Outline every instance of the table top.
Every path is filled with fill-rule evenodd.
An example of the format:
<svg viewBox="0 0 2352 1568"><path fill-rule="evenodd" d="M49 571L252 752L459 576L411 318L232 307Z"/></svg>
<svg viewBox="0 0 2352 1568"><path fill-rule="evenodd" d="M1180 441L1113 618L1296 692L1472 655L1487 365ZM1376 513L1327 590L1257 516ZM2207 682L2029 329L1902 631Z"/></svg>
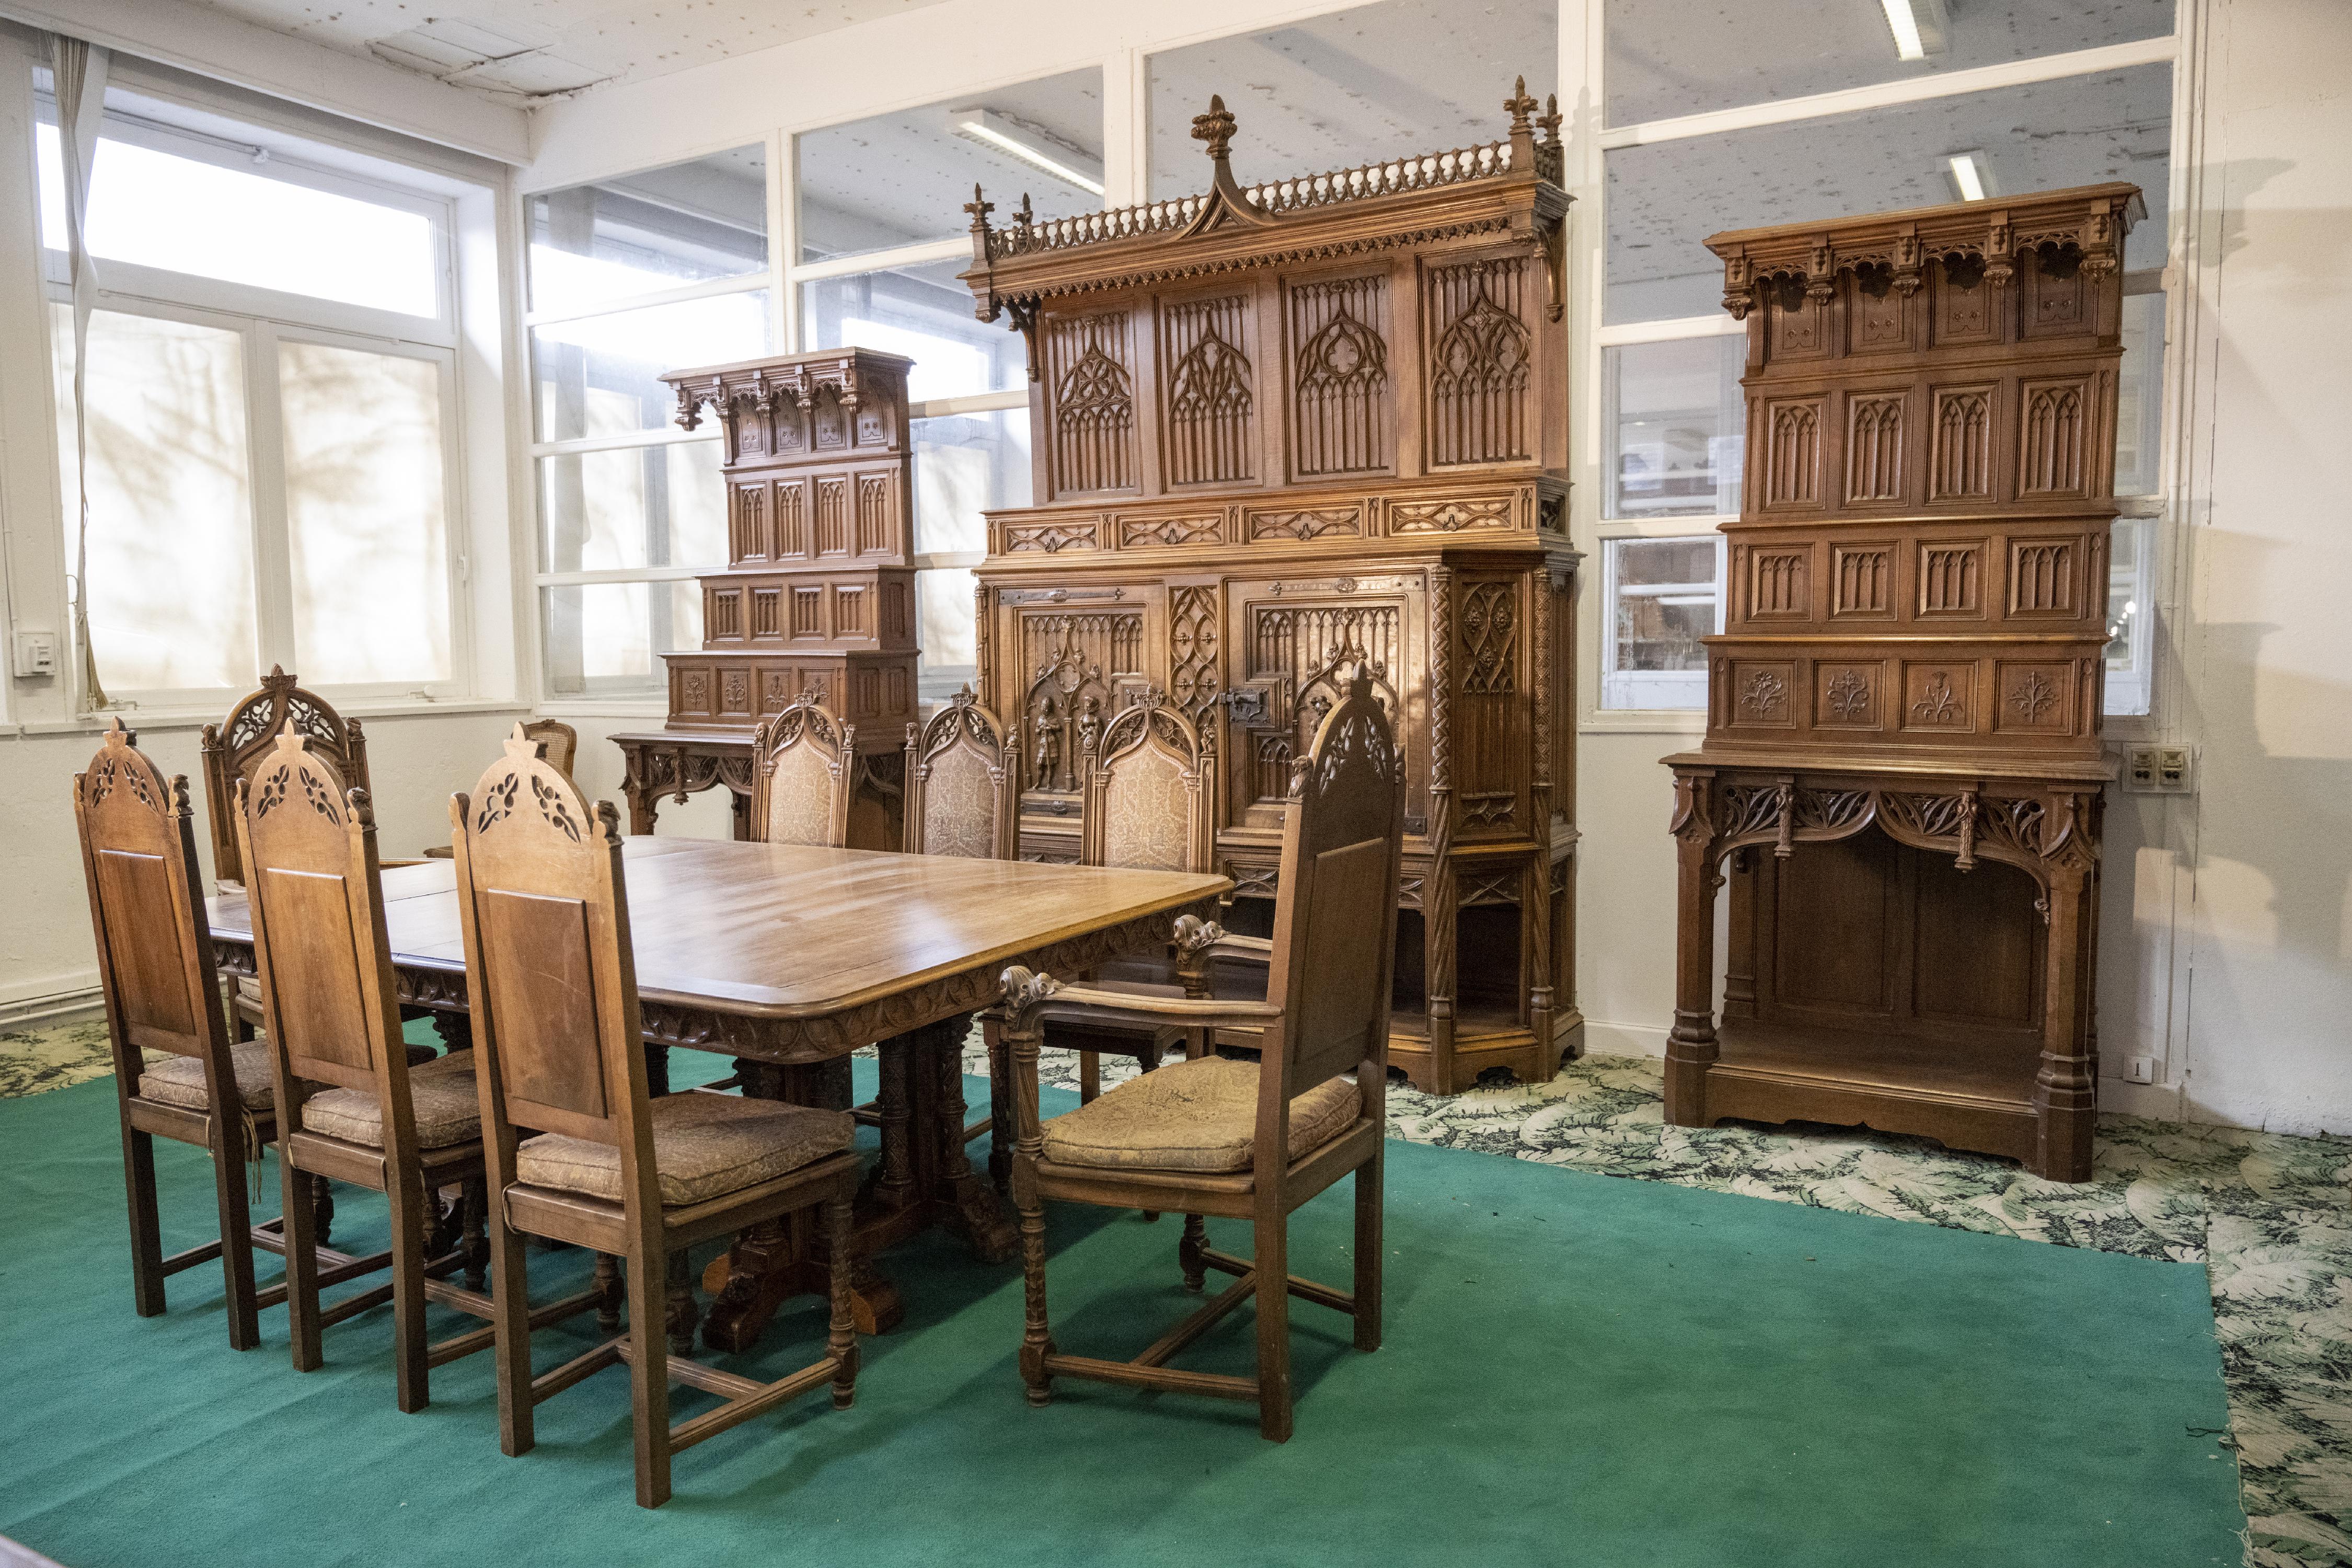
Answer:
<svg viewBox="0 0 2352 1568"><path fill-rule="evenodd" d="M641 997L756 1016L802 1018L829 1016L940 978L1007 962L1053 942L1200 902L1232 887L1226 877L688 838L633 837L623 839L632 940ZM383 871L389 942L397 966L464 971L453 862L435 861ZM242 892L207 900L212 935L222 942L251 943L249 908Z"/></svg>

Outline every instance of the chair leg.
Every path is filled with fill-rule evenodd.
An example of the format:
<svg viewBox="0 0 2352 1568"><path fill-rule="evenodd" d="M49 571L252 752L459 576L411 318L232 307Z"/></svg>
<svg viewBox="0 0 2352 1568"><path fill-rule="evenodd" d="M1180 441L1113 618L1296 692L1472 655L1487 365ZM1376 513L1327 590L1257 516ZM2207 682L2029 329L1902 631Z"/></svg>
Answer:
<svg viewBox="0 0 2352 1568"><path fill-rule="evenodd" d="M1079 1089L1082 1105L1093 1101L1100 1093L1100 1070L1099 1053L1090 1050L1080 1050L1079 1054Z"/></svg>
<svg viewBox="0 0 2352 1568"><path fill-rule="evenodd" d="M1161 1064L1161 1051L1156 1041L1152 1046L1138 1048L1135 1054L1139 1076L1154 1070ZM1141 1210L1141 1217L1147 1222L1156 1222L1160 1216L1160 1211Z"/></svg>
<svg viewBox="0 0 2352 1568"><path fill-rule="evenodd" d="M1206 1247L1205 1221L1201 1215L1189 1214L1184 1216L1183 1233L1180 1240L1179 1258L1186 1289L1197 1292L1205 1289L1206 1265L1202 1255Z"/></svg>
<svg viewBox="0 0 2352 1568"><path fill-rule="evenodd" d="M600 1332L610 1335L617 1332L621 1325L624 1289L618 1260L611 1255L600 1253L594 1258L594 1285L600 1298L597 1309L597 1321Z"/></svg>
<svg viewBox="0 0 2352 1568"><path fill-rule="evenodd" d="M832 1389L834 1408L844 1411L853 1405L860 1358L852 1305L851 1279L853 1261L850 1243L854 1218L854 1187L846 1183L825 1205L824 1218L828 1252L830 1310L828 1352L836 1365Z"/></svg>
<svg viewBox="0 0 2352 1568"><path fill-rule="evenodd" d="M243 1351L258 1345L257 1306L251 1236L251 1211L247 1194L242 1136L233 1121L224 1125L224 1118L216 1111L213 1118L215 1131L211 1147L215 1181L231 1348Z"/></svg>
<svg viewBox="0 0 2352 1568"><path fill-rule="evenodd" d="M688 1254L683 1249L669 1253L667 1259L667 1297L665 1321L669 1353L684 1358L692 1354L694 1335L699 1315L694 1294L694 1282Z"/></svg>
<svg viewBox="0 0 2352 1568"><path fill-rule="evenodd" d="M636 1501L642 1508L656 1508L666 1502L671 1494L668 1407L667 1339L661 1305L667 1258L654 1237L646 1237L637 1255L628 1259L627 1281Z"/></svg>
<svg viewBox="0 0 2352 1568"><path fill-rule="evenodd" d="M1378 1148L1355 1174L1354 1273L1353 1277L1354 1317L1353 1343L1358 1350L1369 1352L1380 1349L1382 1331L1383 1208L1383 1152Z"/></svg>
<svg viewBox="0 0 2352 1568"><path fill-rule="evenodd" d="M1014 1139L1011 1072L1007 1054L997 1020L983 1016L982 1028L989 1066L992 1127L990 1133L989 1168L992 1184L1000 1194L1009 1194Z"/></svg>
<svg viewBox="0 0 2352 1568"><path fill-rule="evenodd" d="M392 1234L395 1367L397 1406L404 1413L419 1412L429 1403L427 1345L424 1292L424 1264L435 1222L435 1205L421 1172L392 1169L387 1160L387 1196Z"/></svg>
<svg viewBox="0 0 2352 1568"><path fill-rule="evenodd" d="M131 1128L126 1120L122 1128L126 1191L131 1237L135 1311L141 1317L160 1316L167 1310L152 1134Z"/></svg>
<svg viewBox="0 0 2352 1568"><path fill-rule="evenodd" d="M296 1169L281 1152L281 1185L287 1297L291 1361L297 1372L310 1372L323 1363L315 1224L310 1203L310 1173Z"/></svg>
<svg viewBox="0 0 2352 1568"><path fill-rule="evenodd" d="M1257 1369L1262 1436L1276 1442L1286 1442L1292 1435L1292 1397L1288 1326L1288 1288L1286 1217L1279 1215L1257 1219L1254 1260L1257 1331Z"/></svg>
<svg viewBox="0 0 2352 1568"><path fill-rule="evenodd" d="M492 1262L494 1344L501 1450L510 1457L529 1452L535 1443L527 1254L524 1236L506 1226L499 1205L493 1205L488 1226Z"/></svg>
<svg viewBox="0 0 2352 1568"><path fill-rule="evenodd" d="M464 1249L463 1280L466 1288L478 1292L482 1289L489 1258L489 1249L486 1236L487 1195L487 1177L475 1177L465 1181L462 1193L461 1245Z"/></svg>
<svg viewBox="0 0 2352 1568"><path fill-rule="evenodd" d="M1051 1379L1043 1363L1054 1348L1049 1324L1046 1297L1045 1221L1043 1200L1032 1190L1022 1196L1019 1216L1024 1280L1025 1322L1021 1361L1028 1404L1041 1407L1051 1401ZM1030 1184L1016 1180L1016 1191Z"/></svg>
<svg viewBox="0 0 2352 1568"><path fill-rule="evenodd" d="M310 1198L314 1218L314 1229L317 1244L322 1246L331 1246L331 1226L335 1206L331 1180L322 1175L312 1175L311 1180Z"/></svg>

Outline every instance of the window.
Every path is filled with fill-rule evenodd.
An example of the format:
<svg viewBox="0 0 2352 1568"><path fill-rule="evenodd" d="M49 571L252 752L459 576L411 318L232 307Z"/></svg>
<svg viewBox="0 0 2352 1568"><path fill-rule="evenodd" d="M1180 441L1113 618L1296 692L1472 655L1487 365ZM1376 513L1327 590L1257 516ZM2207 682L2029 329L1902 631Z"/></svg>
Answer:
<svg viewBox="0 0 2352 1568"><path fill-rule="evenodd" d="M528 270L539 521L538 571L547 690L551 697L650 696L667 687L663 654L702 645L699 574L727 564L726 504L717 420L690 434L675 427L676 399L662 373L755 357L772 348L773 296L768 238L769 163L765 145L749 145L686 163L530 195Z"/></svg>
<svg viewBox="0 0 2352 1568"><path fill-rule="evenodd" d="M84 594L99 682L115 706L212 706L276 663L351 696L457 695L467 677L465 625L455 605L463 536L455 460L456 330L447 280L453 265L449 201L349 170L354 160L257 130L250 145L222 136L220 120L112 89L94 165L88 233L104 290L87 333L88 570ZM43 95L37 140L66 548L73 560L83 517L73 395L75 331L66 284L65 195L53 100Z"/></svg>
<svg viewBox="0 0 2352 1568"><path fill-rule="evenodd" d="M1737 516L1744 429L1739 337L1720 309L1721 272L1703 242L1723 229L2122 179L2142 187L2149 213L2128 239L2116 489L2126 504L2113 540L2107 712L2147 712L2150 653L2147 566L2160 509L2165 263L2171 126L2171 0L2115 0L2066 9L1994 0L1963 8L1929 0L1884 0L1879 25L1800 40L1716 26L1703 0L1598 0L1604 6L1603 268L1599 385L1603 437L1601 709L1703 709L1706 664L1695 639L1721 625L1721 545L1701 552L1695 525ZM2023 63L2040 79L1980 91L1919 89L1939 73ZM1809 95L1889 85L1878 106L1806 113Z"/></svg>

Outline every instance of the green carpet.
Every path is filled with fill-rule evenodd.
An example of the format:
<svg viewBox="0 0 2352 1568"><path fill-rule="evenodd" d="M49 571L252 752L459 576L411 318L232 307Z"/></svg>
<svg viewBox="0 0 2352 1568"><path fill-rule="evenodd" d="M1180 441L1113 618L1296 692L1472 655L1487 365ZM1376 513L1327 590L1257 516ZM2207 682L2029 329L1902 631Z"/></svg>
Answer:
<svg viewBox="0 0 2352 1568"><path fill-rule="evenodd" d="M68 1564L614 1564L775 1561L814 1564L1408 1563L1700 1566L2236 1564L2242 1521L2203 1268L1571 1173L1476 1153L1391 1143L1387 1348L1360 1356L1336 1314L1294 1308L1298 1428L1287 1447L1263 1443L1251 1407L1066 1383L1050 1408L1025 1408L1014 1361L1023 1314L1016 1270L979 1267L956 1244L928 1237L888 1258L908 1302L908 1327L869 1342L856 1409L836 1415L821 1396L681 1455L673 1502L651 1514L633 1506L626 1375L604 1373L541 1406L534 1454L500 1456L487 1354L437 1371L431 1410L404 1416L394 1408L387 1308L328 1331L326 1368L300 1376L286 1362L283 1311L265 1312L260 1351L228 1352L214 1267L175 1277L166 1318L131 1314L112 1087L100 1080L0 1107L0 1531ZM1059 1343L1078 1353L1132 1354L1182 1312L1174 1220L1056 1209L1052 1285ZM210 1235L210 1184L199 1153L159 1146L168 1250ZM1294 1219L1293 1268L1344 1286L1350 1215L1343 1185ZM780 1317L750 1371L803 1363L822 1340L814 1302ZM1181 1360L1202 1370L1246 1371L1253 1328L1245 1309ZM382 1236L382 1203L342 1188L340 1245ZM577 1273L579 1254L534 1254L535 1295ZM542 1367L578 1345L551 1330L538 1337ZM1212 1221L1213 1238L1246 1251L1246 1230Z"/></svg>

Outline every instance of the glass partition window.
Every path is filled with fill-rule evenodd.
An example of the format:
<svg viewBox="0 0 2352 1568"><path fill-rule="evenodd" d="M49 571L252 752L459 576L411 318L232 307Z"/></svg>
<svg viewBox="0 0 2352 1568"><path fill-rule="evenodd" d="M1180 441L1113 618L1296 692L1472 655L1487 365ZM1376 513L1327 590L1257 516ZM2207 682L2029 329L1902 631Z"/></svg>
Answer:
<svg viewBox="0 0 2352 1568"><path fill-rule="evenodd" d="M997 205L994 222L1007 222L1025 191L1038 217L1060 216L1100 207L1104 192L1101 72L1090 68L803 133L798 137L797 182L801 260L807 262L961 237L971 222L963 209L978 184Z"/></svg>
<svg viewBox="0 0 2352 1568"><path fill-rule="evenodd" d="M1607 348L1603 353L1604 426L1612 445L1603 516L1614 520L1736 514L1738 510L1745 410L1739 384L1745 338L1729 334Z"/></svg>
<svg viewBox="0 0 2352 1568"><path fill-rule="evenodd" d="M913 424L916 548L919 554L977 557L988 550L983 511L1026 506L1033 500L1028 411L1024 408L974 415L924 418Z"/></svg>
<svg viewBox="0 0 2352 1568"><path fill-rule="evenodd" d="M569 312L641 294L710 280L764 274L768 267L766 148L756 144L673 165L536 195L529 198L530 297L534 311Z"/></svg>
<svg viewBox="0 0 2352 1568"><path fill-rule="evenodd" d="M2158 269L2165 261L2171 99L2170 67L2159 64L1819 119L1612 148L1605 157L1608 238L1603 321L1612 324L1712 315L1720 310L1721 269L1704 242L1721 230L1888 209L1942 205L1963 198L1951 166L1954 154L1969 152L1988 197L2126 179L2141 185L2149 211L2127 241L2127 269Z"/></svg>
<svg viewBox="0 0 2352 1568"><path fill-rule="evenodd" d="M914 359L908 394L913 402L1026 389L1026 360L1022 338L1001 321L988 324L974 318L971 292L956 276L971 263L961 258L822 279L803 287L803 343L809 348L866 347Z"/></svg>
<svg viewBox="0 0 2352 1568"><path fill-rule="evenodd" d="M662 581L560 584L542 589L548 683L551 696L577 698L636 693L666 683L662 653L699 648L703 640L700 584L691 578Z"/></svg>
<svg viewBox="0 0 2352 1568"><path fill-rule="evenodd" d="M2122 322L2123 354L2118 381L2117 443L2115 487L2118 498L2158 495L2161 486L2160 458L2163 405L2163 369L2166 331L2166 298L2162 292L2127 293L2123 301Z"/></svg>
<svg viewBox="0 0 2352 1568"><path fill-rule="evenodd" d="M1705 710L1707 676L1706 651L1702 639L1722 629L1723 537L1710 533L1685 537L1614 539L1604 542L1602 594L1606 611L1601 689L1604 710Z"/></svg>
<svg viewBox="0 0 2352 1568"><path fill-rule="evenodd" d="M2173 0L2074 0L2057 5L2043 0L1853 0L1818 18L1823 25L1728 25L1721 0L1606 0L1604 81L1608 124L1621 126L2166 37L2174 29Z"/></svg>
<svg viewBox="0 0 2352 1568"><path fill-rule="evenodd" d="M1218 93L1240 121L1233 150L1235 174L1244 182L1340 169L1380 160L1494 142L1507 135L1507 100L1520 75L1538 100L1558 89L1559 16L1555 0L1490 0L1468 11L1454 0L1385 0L1275 28L1192 45L1150 56L1150 200L1167 200L1206 190L1211 168L1189 127Z"/></svg>
<svg viewBox="0 0 2352 1568"><path fill-rule="evenodd" d="M765 290L754 290L571 320L531 330L532 354L541 440L558 441L627 435L667 428L676 414L675 393L657 378L663 372L753 357L768 351L770 342Z"/></svg>

